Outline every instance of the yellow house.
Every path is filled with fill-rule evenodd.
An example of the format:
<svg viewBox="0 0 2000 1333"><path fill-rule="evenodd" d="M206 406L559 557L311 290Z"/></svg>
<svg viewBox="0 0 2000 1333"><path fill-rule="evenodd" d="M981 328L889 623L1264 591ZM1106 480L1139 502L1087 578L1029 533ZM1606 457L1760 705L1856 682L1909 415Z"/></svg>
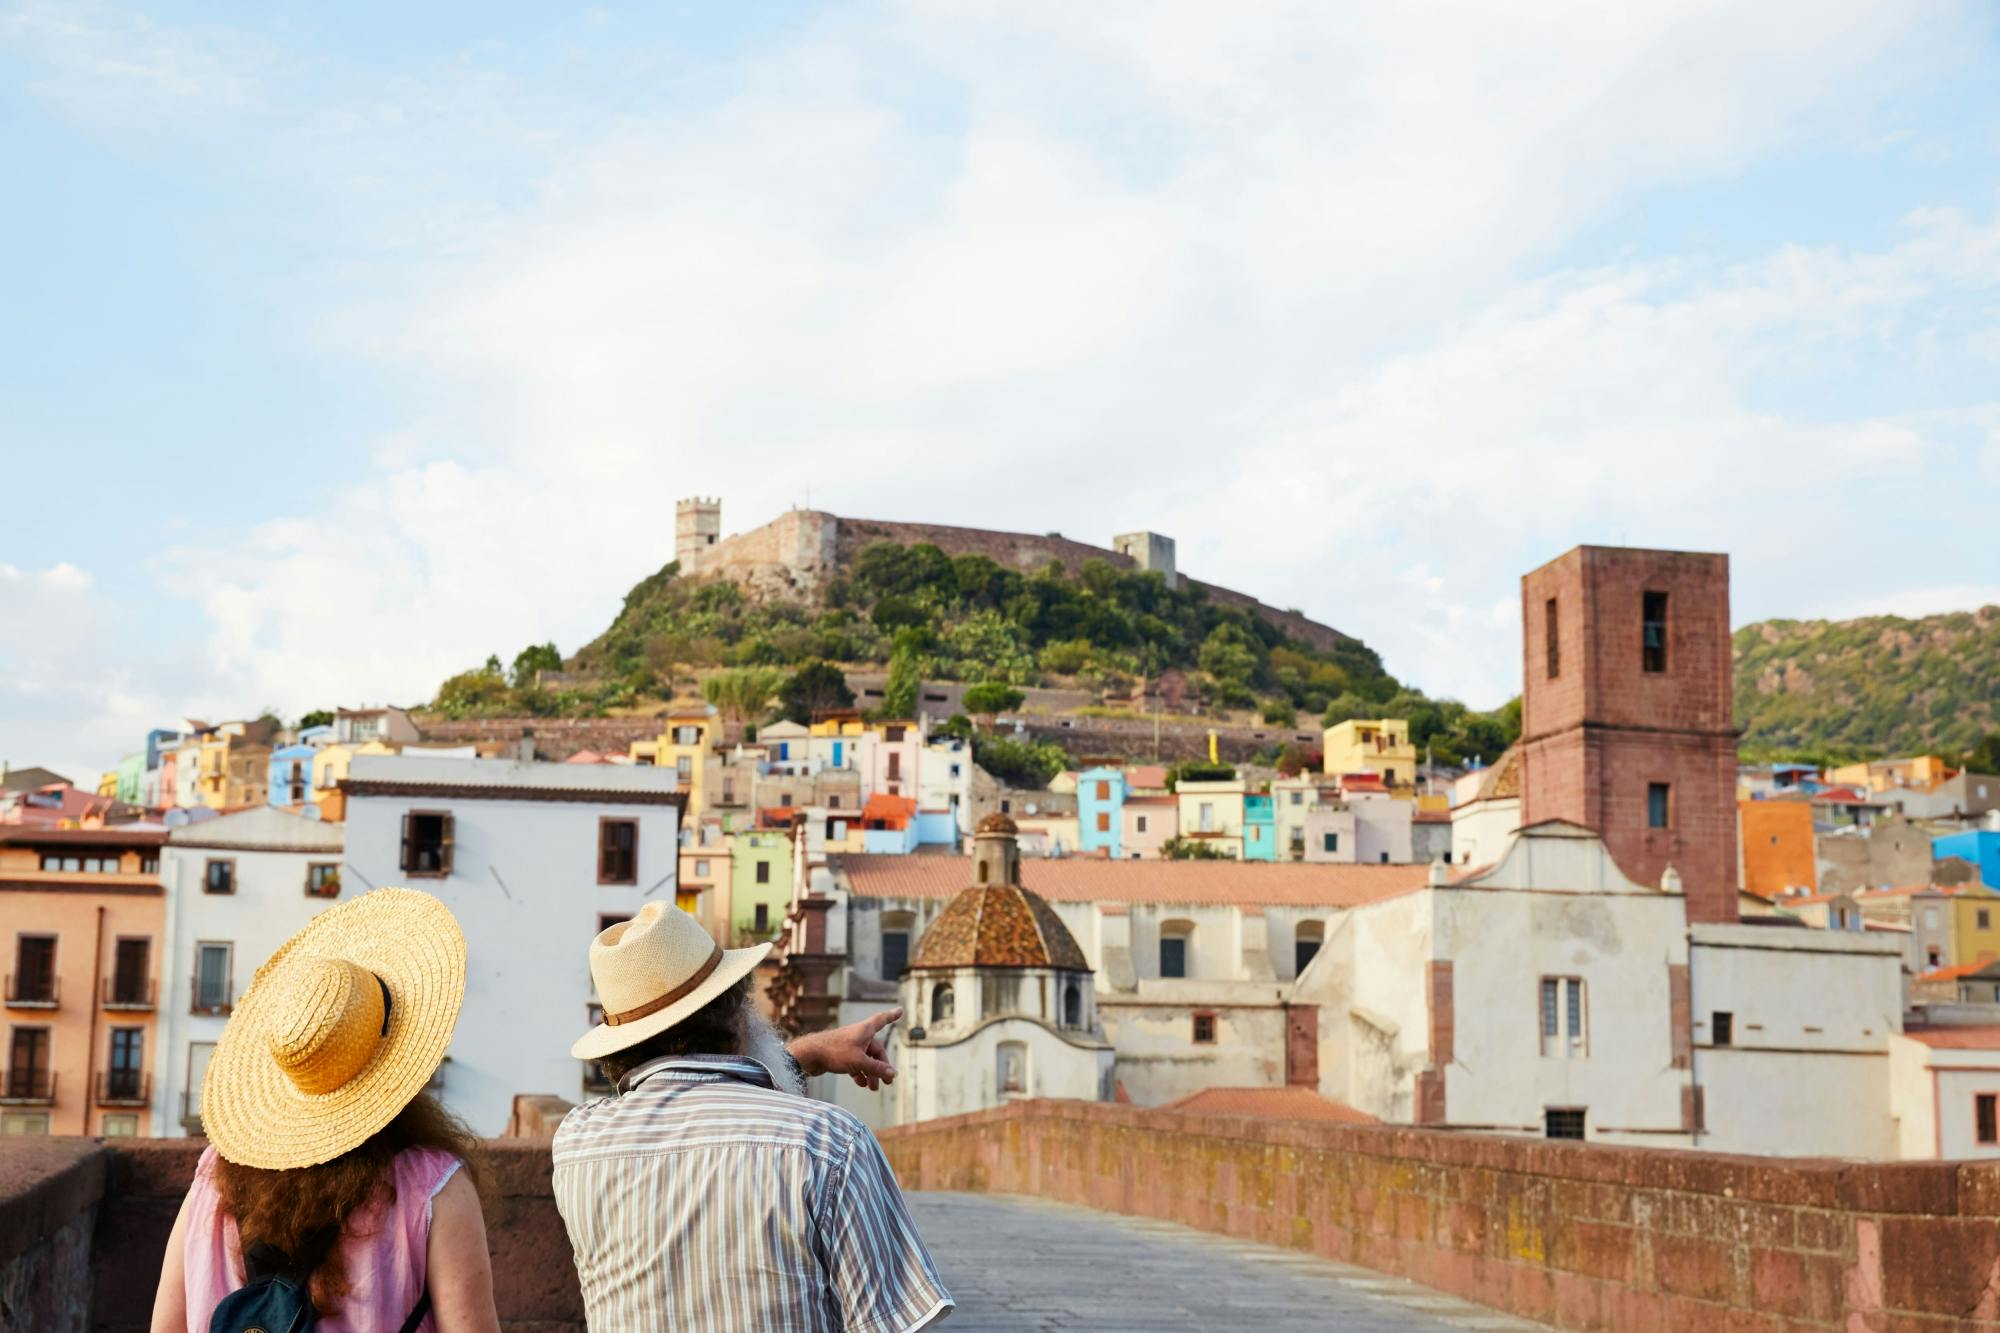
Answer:
<svg viewBox="0 0 2000 1333"><path fill-rule="evenodd" d="M675 704L665 715L665 728L656 739L632 742L628 754L635 765L669 767L676 771L679 788L689 796L683 815L684 826L693 826L705 809L704 782L705 761L711 747L719 737L718 712L711 704Z"/></svg>
<svg viewBox="0 0 2000 1333"><path fill-rule="evenodd" d="M1969 891L1962 892L1946 900L1951 916L1951 963L1958 965L1988 962L2000 957L2000 894L1980 891L1976 886L1969 886Z"/></svg>
<svg viewBox="0 0 2000 1333"><path fill-rule="evenodd" d="M228 809L264 802L268 794L267 771L276 724L268 718L254 721L226 723L204 736L197 751L196 802L218 809Z"/></svg>
<svg viewBox="0 0 2000 1333"><path fill-rule="evenodd" d="M1864 791L1881 792L1897 789L1928 791L1955 773L1939 755L1921 755L1907 758L1856 763L1829 770L1825 777L1829 784L1851 786Z"/></svg>
<svg viewBox="0 0 2000 1333"><path fill-rule="evenodd" d="M1182 781L1176 785L1179 838L1191 842L1199 842L1232 859L1242 860L1246 783L1239 778L1230 780Z"/></svg>
<svg viewBox="0 0 2000 1333"><path fill-rule="evenodd" d="M348 776L352 759L357 756L395 754L399 750L396 746L380 740L371 740L360 744L336 743L322 747L315 753L313 761L314 799L323 820L344 821L346 795L338 787Z"/></svg>
<svg viewBox="0 0 2000 1333"><path fill-rule="evenodd" d="M96 793L99 797L112 798L116 796L118 783L118 773L114 770L105 772L101 777Z"/></svg>
<svg viewBox="0 0 2000 1333"><path fill-rule="evenodd" d="M1334 776L1359 773L1372 773L1380 776L1393 793L1406 799L1413 793L1417 755L1410 740L1407 721L1399 719L1362 720L1351 718L1325 730L1323 741L1324 773Z"/></svg>

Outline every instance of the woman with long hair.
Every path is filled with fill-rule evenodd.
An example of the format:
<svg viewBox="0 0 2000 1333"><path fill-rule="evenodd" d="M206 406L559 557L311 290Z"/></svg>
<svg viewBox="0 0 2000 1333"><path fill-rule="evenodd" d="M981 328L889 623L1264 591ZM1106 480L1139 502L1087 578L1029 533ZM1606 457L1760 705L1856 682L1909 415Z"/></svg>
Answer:
<svg viewBox="0 0 2000 1333"><path fill-rule="evenodd" d="M466 947L456 922L438 898L411 890L385 887L319 914L261 967L234 1012L210 1062L202 1090L202 1125L210 1140L168 1242L152 1320L153 1333L202 1333L304 1325L314 1315L325 1333L489 1333L498 1329L483 1214L476 1139L423 1089L445 1054L463 997Z"/></svg>

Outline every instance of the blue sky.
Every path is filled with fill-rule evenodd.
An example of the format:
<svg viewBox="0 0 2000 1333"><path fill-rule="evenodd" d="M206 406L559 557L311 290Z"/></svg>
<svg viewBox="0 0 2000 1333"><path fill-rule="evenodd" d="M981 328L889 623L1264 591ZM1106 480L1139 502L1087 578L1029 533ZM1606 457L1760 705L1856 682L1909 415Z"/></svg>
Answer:
<svg viewBox="0 0 2000 1333"><path fill-rule="evenodd" d="M603 627L627 586L671 556L673 499L719 493L732 531L806 499L837 512L1107 537L1140 526L1174 534L1186 568L1362 635L1406 680L1486 706L1512 693L1518 669L1517 574L1581 540L1730 550L1737 619L1942 610L2000 600L2000 547L1979 515L2000 486L2000 31L1989 7L1865 3L1467 4L1427 8L1111 3L629 7L0 5L0 422L8 519L0 545L0 757L93 772L162 720L424 697L445 672L551 636L567 651Z"/></svg>

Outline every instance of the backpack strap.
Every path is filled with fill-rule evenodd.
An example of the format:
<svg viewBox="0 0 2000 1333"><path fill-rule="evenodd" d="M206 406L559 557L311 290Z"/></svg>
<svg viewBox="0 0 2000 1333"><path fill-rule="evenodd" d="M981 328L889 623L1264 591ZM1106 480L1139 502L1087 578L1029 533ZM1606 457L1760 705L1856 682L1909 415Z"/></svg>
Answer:
<svg viewBox="0 0 2000 1333"><path fill-rule="evenodd" d="M426 1286L414 1307L401 1326L399 1333L415 1333L431 1309L431 1298Z"/></svg>

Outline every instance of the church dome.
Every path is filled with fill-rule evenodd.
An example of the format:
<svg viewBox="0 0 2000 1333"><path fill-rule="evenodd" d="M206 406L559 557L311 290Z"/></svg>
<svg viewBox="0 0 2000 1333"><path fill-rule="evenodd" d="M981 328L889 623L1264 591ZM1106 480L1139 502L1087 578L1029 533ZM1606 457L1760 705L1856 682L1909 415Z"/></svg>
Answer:
<svg viewBox="0 0 2000 1333"><path fill-rule="evenodd" d="M1018 835L1018 827L1006 813L996 812L982 819L976 829L976 834L991 834Z"/></svg>
<svg viewBox="0 0 2000 1333"><path fill-rule="evenodd" d="M996 967L1089 971L1089 965L1078 943L1046 901L1017 884L1000 884L968 888L955 897L921 938L911 965L915 968Z"/></svg>

